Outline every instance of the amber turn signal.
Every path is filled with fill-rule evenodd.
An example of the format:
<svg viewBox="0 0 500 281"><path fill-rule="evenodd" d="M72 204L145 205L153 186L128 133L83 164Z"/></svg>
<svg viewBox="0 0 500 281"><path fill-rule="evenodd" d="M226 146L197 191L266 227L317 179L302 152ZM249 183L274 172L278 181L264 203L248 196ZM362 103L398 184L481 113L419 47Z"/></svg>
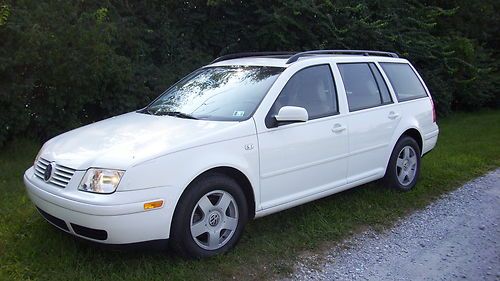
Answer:
<svg viewBox="0 0 500 281"><path fill-rule="evenodd" d="M149 210L162 207L163 205L163 200L159 200L155 201L144 203L144 210Z"/></svg>

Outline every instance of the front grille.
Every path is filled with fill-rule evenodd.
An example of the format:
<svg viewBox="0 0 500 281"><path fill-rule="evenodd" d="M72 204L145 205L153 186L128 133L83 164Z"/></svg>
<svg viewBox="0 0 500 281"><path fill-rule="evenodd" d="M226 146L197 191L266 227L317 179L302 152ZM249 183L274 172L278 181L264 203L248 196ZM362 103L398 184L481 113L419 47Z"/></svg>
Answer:
<svg viewBox="0 0 500 281"><path fill-rule="evenodd" d="M74 174L76 170L61 165L55 164L54 166L54 170L52 171L52 175L49 180L48 183L55 185L62 188L65 188L71 179ZM47 159L39 158L35 166L35 176L45 181L44 178L44 174L47 168L50 163Z"/></svg>

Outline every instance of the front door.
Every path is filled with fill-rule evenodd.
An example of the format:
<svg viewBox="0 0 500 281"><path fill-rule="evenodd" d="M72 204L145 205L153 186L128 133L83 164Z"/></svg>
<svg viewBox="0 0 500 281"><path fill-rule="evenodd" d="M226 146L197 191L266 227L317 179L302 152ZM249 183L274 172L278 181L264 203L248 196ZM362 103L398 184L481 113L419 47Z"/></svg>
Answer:
<svg viewBox="0 0 500 281"><path fill-rule="evenodd" d="M347 170L348 136L347 122L344 116L339 115L337 96L330 65L323 64L307 67L296 72L289 80L282 90L271 109L266 119L266 125L268 129L258 135L259 142L261 185L261 207L265 209L310 196L346 183ZM282 106L298 106L307 109L309 120L301 123L283 124L276 124L274 117Z"/></svg>

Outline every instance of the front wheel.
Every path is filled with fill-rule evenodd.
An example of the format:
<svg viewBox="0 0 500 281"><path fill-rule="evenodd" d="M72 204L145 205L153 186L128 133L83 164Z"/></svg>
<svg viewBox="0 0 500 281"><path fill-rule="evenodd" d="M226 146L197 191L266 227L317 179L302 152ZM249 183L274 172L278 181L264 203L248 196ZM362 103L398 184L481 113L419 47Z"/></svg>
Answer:
<svg viewBox="0 0 500 281"><path fill-rule="evenodd" d="M397 142L390 159L384 179L385 184L393 188L404 191L408 191L415 186L420 173L420 166L421 158L420 149L417 143L412 137L404 136Z"/></svg>
<svg viewBox="0 0 500 281"><path fill-rule="evenodd" d="M217 174L212 174L200 178L190 185L180 200L177 207L172 224L172 230L171 245L177 252L186 257L200 258L207 257L223 253L234 247L240 237L248 218L248 212L247 203L243 192L236 181L223 175Z"/></svg>

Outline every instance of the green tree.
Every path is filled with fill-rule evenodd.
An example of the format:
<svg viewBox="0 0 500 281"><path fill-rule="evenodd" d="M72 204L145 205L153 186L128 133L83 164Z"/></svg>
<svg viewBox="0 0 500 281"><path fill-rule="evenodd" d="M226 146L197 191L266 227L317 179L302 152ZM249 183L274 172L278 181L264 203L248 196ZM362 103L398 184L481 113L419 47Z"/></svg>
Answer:
<svg viewBox="0 0 500 281"><path fill-rule="evenodd" d="M66 130L114 115L140 108L179 78L220 55L244 51L296 51L314 49L370 49L394 51L413 62L423 76L433 95L439 114L444 115L453 110L472 110L487 106L498 106L499 72L498 47L498 13L500 2L492 0L473 2L462 0L440 1L390 0L382 1L272 0L236 1L232 0L178 1L81 0L77 1L43 0L4 0L0 5L0 143L19 135L28 135L44 139Z"/></svg>

